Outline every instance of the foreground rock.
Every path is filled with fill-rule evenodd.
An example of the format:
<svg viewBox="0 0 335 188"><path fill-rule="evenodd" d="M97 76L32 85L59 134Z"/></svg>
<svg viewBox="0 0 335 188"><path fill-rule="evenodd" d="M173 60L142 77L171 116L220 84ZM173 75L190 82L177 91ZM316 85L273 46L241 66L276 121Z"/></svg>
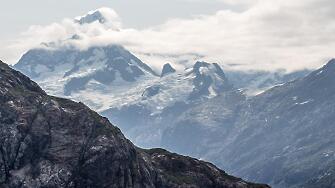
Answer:
<svg viewBox="0 0 335 188"><path fill-rule="evenodd" d="M136 147L126 139L118 128L109 123L107 119L100 116L81 103L76 103L69 100L48 96L39 86L23 75L0 62L0 187L14 188L19 187L138 187L241 187L268 187L264 185L253 184L228 175L223 171L218 169L212 164L171 153L161 149L144 150Z"/></svg>

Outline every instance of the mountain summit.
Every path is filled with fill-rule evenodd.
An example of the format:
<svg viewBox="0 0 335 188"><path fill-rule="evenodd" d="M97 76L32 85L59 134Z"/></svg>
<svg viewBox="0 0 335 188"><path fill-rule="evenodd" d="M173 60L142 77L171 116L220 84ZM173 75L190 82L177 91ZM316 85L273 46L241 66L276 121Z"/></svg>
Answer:
<svg viewBox="0 0 335 188"><path fill-rule="evenodd" d="M218 169L212 164L171 153L161 149L144 150L136 147L126 139L118 128L109 123L107 119L100 116L81 103L73 102L69 100L48 96L38 85L22 74L14 70L0 61L0 177L0 187L13 188L25 187L30 188L53 187L57 188L66 187L145 187L149 188L160 187L172 188L177 187L215 187L220 188L237 187L264 188L268 186L248 183L240 179L228 175L223 171Z"/></svg>
<svg viewBox="0 0 335 188"><path fill-rule="evenodd" d="M102 13L98 10L90 13L89 13L86 15L77 19L76 21L81 24L89 24L93 22L97 21L102 24L106 22L106 19Z"/></svg>
<svg viewBox="0 0 335 188"><path fill-rule="evenodd" d="M116 30L120 29L121 24L120 21L120 20L117 14L114 10L111 9L106 7L103 7L96 10L88 12L87 14L80 17L75 18L75 22L81 25L90 24L95 23L96 22L105 26L107 26L107 28L111 28Z"/></svg>
<svg viewBox="0 0 335 188"><path fill-rule="evenodd" d="M190 99L195 99L200 97L201 96L216 96L223 92L228 91L233 89L233 87L228 81L223 71L219 65L215 63L211 64L206 62L201 62L199 61L194 64L193 69L187 74L194 76L193 81L194 87L193 91L190 96Z"/></svg>
<svg viewBox="0 0 335 188"><path fill-rule="evenodd" d="M169 63L165 63L167 64L164 64L161 74L161 78L162 77L171 73L177 72L176 71Z"/></svg>

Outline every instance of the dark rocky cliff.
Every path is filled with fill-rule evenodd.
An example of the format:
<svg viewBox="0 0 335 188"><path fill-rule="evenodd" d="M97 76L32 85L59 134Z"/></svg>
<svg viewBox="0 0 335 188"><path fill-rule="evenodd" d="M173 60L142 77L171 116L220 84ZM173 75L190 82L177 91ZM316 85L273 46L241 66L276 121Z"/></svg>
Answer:
<svg viewBox="0 0 335 188"><path fill-rule="evenodd" d="M249 183L237 178L228 175L223 171L209 163L171 153L161 149L144 150L136 147L124 137L120 130L111 124L107 119L100 116L83 104L64 99L48 96L40 87L25 76L14 70L0 61L0 187L8 188L63 187L148 187L197 187L230 188L257 187L261 188L268 186Z"/></svg>

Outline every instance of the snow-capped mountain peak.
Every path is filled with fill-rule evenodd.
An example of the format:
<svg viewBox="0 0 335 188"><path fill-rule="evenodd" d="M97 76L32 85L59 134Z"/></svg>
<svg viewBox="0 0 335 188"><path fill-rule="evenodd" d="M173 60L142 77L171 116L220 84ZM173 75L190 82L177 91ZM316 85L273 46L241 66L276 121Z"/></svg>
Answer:
<svg viewBox="0 0 335 188"><path fill-rule="evenodd" d="M85 15L75 18L75 22L80 24L81 25L96 23L99 23L111 28L115 29L119 29L121 26L120 19L118 15L115 11L111 9L106 7L103 7L96 10L91 11L89 12Z"/></svg>
<svg viewBox="0 0 335 188"><path fill-rule="evenodd" d="M147 108L151 110L155 113L179 101L183 101L187 103L204 100L217 96L226 91L230 91L232 87L219 65L203 62L196 62L190 69L176 71L170 64L166 64L162 71L162 77L154 72L150 67L121 46L116 45L100 46L91 47L86 50L79 50L75 48L70 48L50 49L46 48L38 49L32 49L25 54L14 67L32 78L51 94L59 96L63 96L84 102L97 111L102 111L114 107L135 104L147 104Z"/></svg>
<svg viewBox="0 0 335 188"><path fill-rule="evenodd" d="M192 94L190 95L190 99L195 99L200 97L201 96L214 96L218 95L223 92L231 90L233 88L232 86L228 81L223 71L219 65L215 63L211 64L206 62L197 61L194 65L192 69L187 73L189 77L190 76L193 77L193 82L194 88Z"/></svg>
<svg viewBox="0 0 335 188"><path fill-rule="evenodd" d="M38 82L49 92L53 94L62 96L64 95L69 96L75 93L79 93L88 89L91 90L96 90L106 92L113 84L113 88L118 87L126 87L137 81L149 77L154 78L159 76L147 65L121 46L113 45L102 47L91 47L86 50L78 50L74 48L51 49L32 49L25 54L15 66L16 69L20 70Z"/></svg>
<svg viewBox="0 0 335 188"><path fill-rule="evenodd" d="M161 74L161 78L162 77L169 74L176 72L176 71L169 63L165 63L167 64L164 64Z"/></svg>
<svg viewBox="0 0 335 188"><path fill-rule="evenodd" d="M81 24L87 24L97 21L102 24L106 22L106 18L104 17L100 11L94 11L96 12L89 13L86 15L82 17L81 16L79 20L76 20Z"/></svg>
<svg viewBox="0 0 335 188"><path fill-rule="evenodd" d="M220 66L216 63L209 63L201 61L199 61L194 64L192 72L197 75L214 75L219 77L224 80L228 80L227 79L223 71Z"/></svg>

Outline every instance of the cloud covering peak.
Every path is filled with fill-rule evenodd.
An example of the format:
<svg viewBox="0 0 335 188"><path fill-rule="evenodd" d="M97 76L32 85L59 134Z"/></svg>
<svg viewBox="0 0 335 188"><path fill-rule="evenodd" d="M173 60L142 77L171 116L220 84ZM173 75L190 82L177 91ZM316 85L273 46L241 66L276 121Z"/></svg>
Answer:
<svg viewBox="0 0 335 188"><path fill-rule="evenodd" d="M247 70L251 69L264 70L285 69L289 71L308 68L316 68L335 55L335 42L334 37L335 27L334 12L330 8L335 6L335 1L329 0L284 0L280 1L272 0L258 0L256 1L246 1L234 4L243 4L243 11L229 10L222 10L212 15L202 15L196 16L191 19L171 19L165 23L145 29L123 28L119 17L114 10L107 8L98 9L75 19L64 19L63 21L45 26L31 26L27 32L23 33L21 37L8 48L21 53L31 48L39 47L42 42L51 42L58 41L62 45L70 45L82 49L98 45L120 44L132 51L149 64L162 67L167 61L174 61L200 57L205 60L219 62L227 68ZM75 40L70 38L74 35L78 36ZM233 3L229 0L223 0L227 3Z"/></svg>

